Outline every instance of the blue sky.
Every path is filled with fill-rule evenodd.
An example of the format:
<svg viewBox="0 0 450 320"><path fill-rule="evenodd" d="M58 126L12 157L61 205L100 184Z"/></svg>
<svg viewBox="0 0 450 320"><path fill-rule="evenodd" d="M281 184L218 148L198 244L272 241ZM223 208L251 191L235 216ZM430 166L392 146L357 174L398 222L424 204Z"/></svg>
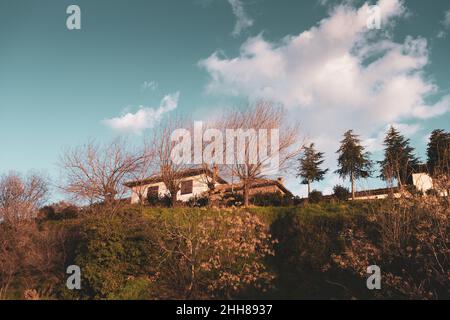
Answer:
<svg viewBox="0 0 450 320"><path fill-rule="evenodd" d="M261 98L273 100L284 105L290 117L300 122L303 136L314 142L327 155L327 166L335 170L335 151L344 129L355 128L376 158L380 156L380 140L387 125L396 124L412 141L419 156L423 157L428 133L435 128L450 129L450 67L450 2L446 0L422 1L380 0L382 24L380 30L369 30L363 25L368 14L363 1L225 0L133 0L129 1L83 0L0 0L0 133L2 148L0 155L0 173L15 169L24 172L31 169L46 171L53 179L58 180L57 160L62 148L80 144L91 138L105 141L125 132L137 141L165 114L175 112L188 115L195 120L200 120L223 109ZM81 9L82 29L70 31L66 28L66 7L76 3ZM314 187L328 191L340 180L330 174L325 181ZM291 176L286 183L295 193L304 195L305 189ZM380 180L372 179L359 183L360 189L381 186Z"/></svg>

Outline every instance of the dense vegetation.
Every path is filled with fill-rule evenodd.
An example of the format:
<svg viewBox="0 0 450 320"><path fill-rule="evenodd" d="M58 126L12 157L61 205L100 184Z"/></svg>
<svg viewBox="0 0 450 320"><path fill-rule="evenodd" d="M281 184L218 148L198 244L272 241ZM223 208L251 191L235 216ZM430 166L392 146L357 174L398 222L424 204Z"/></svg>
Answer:
<svg viewBox="0 0 450 320"><path fill-rule="evenodd" d="M308 298L340 299L357 298L450 298L448 284L449 271L448 230L449 199L431 197L373 202L334 202L283 207L256 207L245 209L178 208L174 209L128 206L113 215L96 208L96 212L68 207L49 207L41 211L40 219L0 225L0 285L2 298L81 299L134 299L285 298L289 299ZM80 266L82 274L82 289L70 291L66 287L66 266L74 264ZM366 286L366 267L373 264L380 266L382 271L382 290L368 290Z"/></svg>

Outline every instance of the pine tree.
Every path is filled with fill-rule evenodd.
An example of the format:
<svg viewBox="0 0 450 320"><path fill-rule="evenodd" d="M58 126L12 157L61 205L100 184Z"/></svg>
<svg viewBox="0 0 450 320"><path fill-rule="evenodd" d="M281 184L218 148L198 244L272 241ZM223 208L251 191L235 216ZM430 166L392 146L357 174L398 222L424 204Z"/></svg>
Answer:
<svg viewBox="0 0 450 320"><path fill-rule="evenodd" d="M380 175L379 177L386 181L391 185L394 179L397 181L399 187L403 186L411 175L414 168L418 163L418 159L414 156L414 149L410 145L410 141L400 134L401 133L392 126L391 126L387 133L383 143L384 147L384 159L378 162L380 166Z"/></svg>
<svg viewBox="0 0 450 320"><path fill-rule="evenodd" d="M323 180L324 176L328 171L328 169L321 169L320 166L324 163L323 156L324 154L321 152L316 152L314 147L314 143L311 143L309 147L305 146L303 149L303 155L299 159L299 164L297 177L302 177L302 184L308 184L308 198L311 192L311 183L315 181L319 181Z"/></svg>
<svg viewBox="0 0 450 320"><path fill-rule="evenodd" d="M437 129L432 132L430 138L427 148L427 164L431 174L434 176L437 176L443 174L450 174L450 134L441 129Z"/></svg>
<svg viewBox="0 0 450 320"><path fill-rule="evenodd" d="M349 177L352 188L352 199L355 199L355 180L362 178L367 178L371 176L372 163L369 158L370 157L370 153L363 151L366 149L361 144L360 140L357 135L353 134L353 130L349 130L344 135L344 139L340 142L341 146L337 152L339 156L338 159L338 163L339 169L334 172L338 173L342 178Z"/></svg>

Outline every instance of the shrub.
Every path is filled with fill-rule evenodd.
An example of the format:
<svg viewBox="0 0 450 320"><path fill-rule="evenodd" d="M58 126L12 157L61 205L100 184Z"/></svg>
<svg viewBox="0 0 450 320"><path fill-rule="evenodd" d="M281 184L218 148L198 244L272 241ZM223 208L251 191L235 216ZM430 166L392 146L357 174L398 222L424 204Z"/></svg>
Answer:
<svg viewBox="0 0 450 320"><path fill-rule="evenodd" d="M150 206L159 207L163 207L168 208L172 206L172 200L170 194L165 194L162 196L156 194L150 193L147 197L147 201Z"/></svg>
<svg viewBox="0 0 450 320"><path fill-rule="evenodd" d="M439 196L439 192L435 189L430 189L426 191L426 195L431 196L437 197Z"/></svg>
<svg viewBox="0 0 450 320"><path fill-rule="evenodd" d="M313 190L309 195L308 199L309 201L310 202L314 204L314 203L318 203L322 201L323 197L323 196L322 192L315 190Z"/></svg>
<svg viewBox="0 0 450 320"><path fill-rule="evenodd" d="M345 244L340 237L341 232L352 218L344 215L319 211L316 213L308 208L306 212L288 212L279 216L274 221L271 227L271 235L279 241L275 246L275 256L269 260L278 276L276 284L277 292L276 298L287 299L313 299L350 298L349 293L333 283L341 282L350 290L355 280L345 278L334 269L330 269L331 259L332 254L343 252L345 248Z"/></svg>
<svg viewBox="0 0 450 320"><path fill-rule="evenodd" d="M153 268L157 253L152 244L156 241L151 238L154 234L153 229L149 222L134 214L130 213L113 216L104 215L88 218L83 222L80 233L80 242L75 254L74 264L79 265L82 271L83 281L82 289L80 293L82 298L95 298L99 299L110 298L124 287L130 277L155 273Z"/></svg>
<svg viewBox="0 0 450 320"><path fill-rule="evenodd" d="M257 206L289 206L293 204L293 201L292 197L278 193L256 193L250 198L251 203Z"/></svg>
<svg viewBox="0 0 450 320"><path fill-rule="evenodd" d="M232 214L220 212L191 211L182 210L168 218L162 216L158 218L160 246L163 256L161 270L164 270L159 279L158 285L166 292L168 298L183 299L228 298L235 297L250 287L260 290L266 290L274 277L266 268L264 261L266 256L273 254L271 248L272 242L266 225L257 217L248 213L238 213Z"/></svg>
<svg viewBox="0 0 450 320"><path fill-rule="evenodd" d="M208 206L210 202L208 197L206 196L195 196L190 198L187 204L190 207L204 207Z"/></svg>
<svg viewBox="0 0 450 320"><path fill-rule="evenodd" d="M389 298L434 299L448 299L450 295L448 289L448 280L450 276L450 252L448 245L450 240L448 235L449 225L448 215L449 205L446 199L431 196L426 198L419 197L411 199L398 199L386 201L383 206L370 215L369 219L375 224L378 234L377 238L361 229L350 226L342 235L348 244L348 249L345 253L334 256L335 263L344 270L350 270L362 278L366 276L366 267L375 264L383 267L383 284L382 291L378 293L378 297Z"/></svg>
<svg viewBox="0 0 450 320"><path fill-rule="evenodd" d="M243 204L244 198L243 200L243 195L239 193L227 193L223 196L223 200L222 201L226 206L230 207L232 206L239 207Z"/></svg>
<svg viewBox="0 0 450 320"><path fill-rule="evenodd" d="M80 211L78 207L74 205L62 202L56 204L45 206L39 210L39 217L48 220L57 220L76 219L79 215Z"/></svg>
<svg viewBox="0 0 450 320"><path fill-rule="evenodd" d="M347 201L350 195L350 193L348 189L340 185L337 185L333 187L333 194L338 200L343 201Z"/></svg>
<svg viewBox="0 0 450 320"><path fill-rule="evenodd" d="M160 204L160 199L158 195L158 194L153 193L149 193L147 196L147 201L150 206L156 206Z"/></svg>
<svg viewBox="0 0 450 320"><path fill-rule="evenodd" d="M53 292L53 288L58 284L63 282L64 272L64 251L62 245L65 238L64 232L59 228L55 228L51 229L47 226L40 226L34 221L21 221L12 224L8 222L0 223L0 299L9 298L24 298L26 292L29 297L29 293L33 292L35 297L49 297Z"/></svg>

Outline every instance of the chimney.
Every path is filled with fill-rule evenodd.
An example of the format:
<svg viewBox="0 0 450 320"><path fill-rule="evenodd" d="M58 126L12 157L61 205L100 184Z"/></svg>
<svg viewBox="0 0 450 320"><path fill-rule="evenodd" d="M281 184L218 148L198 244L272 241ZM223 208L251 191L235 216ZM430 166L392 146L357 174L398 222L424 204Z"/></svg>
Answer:
<svg viewBox="0 0 450 320"><path fill-rule="evenodd" d="M218 175L218 166L215 164L213 167L213 178L212 178L214 183L216 183Z"/></svg>
<svg viewBox="0 0 450 320"><path fill-rule="evenodd" d="M278 177L277 180L278 183L283 184L284 180L283 177Z"/></svg>

